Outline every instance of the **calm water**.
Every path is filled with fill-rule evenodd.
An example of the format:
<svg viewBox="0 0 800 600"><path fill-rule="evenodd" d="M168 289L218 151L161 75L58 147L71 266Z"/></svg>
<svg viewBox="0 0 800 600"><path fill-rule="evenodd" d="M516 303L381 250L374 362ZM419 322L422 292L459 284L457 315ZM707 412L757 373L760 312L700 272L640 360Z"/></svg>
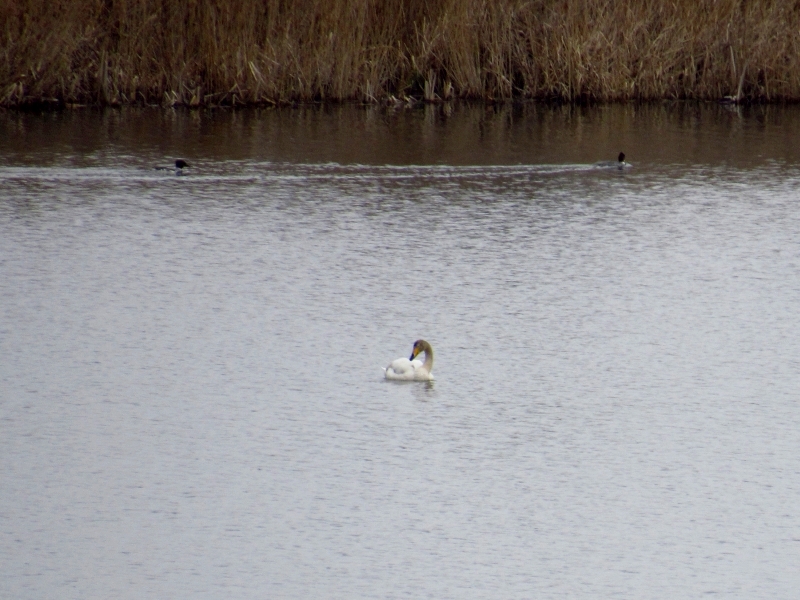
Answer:
<svg viewBox="0 0 800 600"><path fill-rule="evenodd" d="M800 110L774 108L735 112L716 107L502 108L464 107L393 112L359 108L193 113L155 110L0 116L0 598L279 598L658 598L794 598L800 585L800 210ZM437 350L433 384L384 382L381 369L423 336ZM180 157L194 165L186 177L165 176L149 167ZM590 168L621 150L635 166L625 173Z"/></svg>

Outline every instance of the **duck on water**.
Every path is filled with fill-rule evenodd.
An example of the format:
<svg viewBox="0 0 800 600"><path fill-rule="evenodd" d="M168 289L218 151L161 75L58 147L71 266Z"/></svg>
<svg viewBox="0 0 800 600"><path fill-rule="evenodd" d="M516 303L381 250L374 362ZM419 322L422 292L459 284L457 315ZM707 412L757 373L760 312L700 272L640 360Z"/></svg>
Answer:
<svg viewBox="0 0 800 600"><path fill-rule="evenodd" d="M598 168L609 168L614 169L623 170L632 166L631 164L625 161L625 154L620 151L617 161L602 161L597 163L596 162L594 166Z"/></svg>
<svg viewBox="0 0 800 600"><path fill-rule="evenodd" d="M175 160L175 167L163 166L158 166L154 167L155 170L162 171L172 172L176 175L183 175L183 169L191 166L189 163L182 159Z"/></svg>

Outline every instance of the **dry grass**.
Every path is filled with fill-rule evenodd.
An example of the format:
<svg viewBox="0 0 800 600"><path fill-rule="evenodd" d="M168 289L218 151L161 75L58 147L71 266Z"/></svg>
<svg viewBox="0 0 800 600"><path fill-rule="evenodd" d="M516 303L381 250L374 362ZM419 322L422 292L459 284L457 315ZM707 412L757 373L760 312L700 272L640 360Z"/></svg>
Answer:
<svg viewBox="0 0 800 600"><path fill-rule="evenodd" d="M730 95L759 101L800 100L800 3L764 0L571 0L192 0L1 0L0 5L0 104L8 106L40 102L117 104L130 103L202 105L326 100L405 101L409 96L430 100L453 97L499 99L519 97L591 101L647 100L669 98L717 99Z"/></svg>

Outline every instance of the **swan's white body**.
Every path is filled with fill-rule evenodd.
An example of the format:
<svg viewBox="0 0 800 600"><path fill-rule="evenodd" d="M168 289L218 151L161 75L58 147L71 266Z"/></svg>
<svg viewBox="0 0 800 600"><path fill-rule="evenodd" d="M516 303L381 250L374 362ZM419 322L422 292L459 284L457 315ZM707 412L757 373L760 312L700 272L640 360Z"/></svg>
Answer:
<svg viewBox="0 0 800 600"><path fill-rule="evenodd" d="M418 340L415 344L410 358L398 358L391 362L384 370L386 379L402 381L429 381L434 379L432 374L433 360L433 353L431 345L423 340ZM425 354L425 361L414 358L423 351Z"/></svg>
<svg viewBox="0 0 800 600"><path fill-rule="evenodd" d="M424 362L418 359L413 360L403 357L395 360L385 369L385 378L393 380L406 380L410 381L417 380L431 380L433 377L429 371L424 367Z"/></svg>

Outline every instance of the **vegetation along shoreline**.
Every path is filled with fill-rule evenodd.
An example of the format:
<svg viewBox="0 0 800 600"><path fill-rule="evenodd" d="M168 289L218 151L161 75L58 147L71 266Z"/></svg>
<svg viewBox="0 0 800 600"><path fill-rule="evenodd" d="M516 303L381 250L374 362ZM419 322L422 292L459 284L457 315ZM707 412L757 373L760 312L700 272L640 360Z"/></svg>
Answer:
<svg viewBox="0 0 800 600"><path fill-rule="evenodd" d="M631 0L625 3L614 0L261 0L197 0L178 3L152 0L19 0L0 5L0 107L95 105L225 106L333 102L408 104L464 99L490 101L521 99L590 103L667 100L705 100L737 102L800 102L800 3L764 0Z"/></svg>

